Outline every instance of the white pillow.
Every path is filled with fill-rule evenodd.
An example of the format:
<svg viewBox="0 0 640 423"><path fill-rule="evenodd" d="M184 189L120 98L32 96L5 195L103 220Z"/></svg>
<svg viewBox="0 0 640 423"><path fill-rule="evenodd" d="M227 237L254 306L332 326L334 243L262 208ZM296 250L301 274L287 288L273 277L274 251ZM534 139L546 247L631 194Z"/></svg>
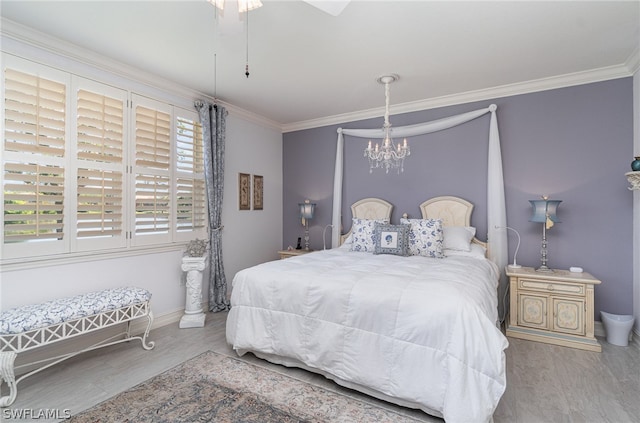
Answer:
<svg viewBox="0 0 640 423"><path fill-rule="evenodd" d="M352 241L350 251L365 252L374 252L375 248L375 242L373 236L374 232L375 223L388 224L390 219L365 219L353 218L351 233Z"/></svg>
<svg viewBox="0 0 640 423"><path fill-rule="evenodd" d="M350 233L343 243L339 246L339 248L343 248L350 249L353 241L353 235L354 234Z"/></svg>
<svg viewBox="0 0 640 423"><path fill-rule="evenodd" d="M472 238L475 236L476 231L476 227L454 226L446 226L444 229L444 237L443 248L446 250L470 251Z"/></svg>
<svg viewBox="0 0 640 423"><path fill-rule="evenodd" d="M409 245L409 255L413 255L437 258L443 258L443 235L442 220L438 219L408 219L402 218L400 224L409 224L410 226L408 245Z"/></svg>
<svg viewBox="0 0 640 423"><path fill-rule="evenodd" d="M444 255L447 257L458 256L464 256L478 258L486 258L486 248L481 245L474 243L470 244L470 250L468 251L453 250L449 249L444 251Z"/></svg>

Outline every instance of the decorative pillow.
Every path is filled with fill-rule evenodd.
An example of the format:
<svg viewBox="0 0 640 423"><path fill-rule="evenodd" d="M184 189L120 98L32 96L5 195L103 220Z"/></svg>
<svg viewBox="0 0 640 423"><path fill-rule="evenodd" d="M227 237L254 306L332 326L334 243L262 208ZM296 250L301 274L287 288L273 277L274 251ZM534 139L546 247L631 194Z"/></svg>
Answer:
<svg viewBox="0 0 640 423"><path fill-rule="evenodd" d="M347 238L345 240L339 247L339 248L346 249L351 249L353 238L353 234L349 234Z"/></svg>
<svg viewBox="0 0 640 423"><path fill-rule="evenodd" d="M374 254L390 254L404 256L408 256L408 234L410 229L410 225L394 225L377 223L374 227L374 239L375 245L374 250Z"/></svg>
<svg viewBox="0 0 640 423"><path fill-rule="evenodd" d="M443 228L443 233L444 239L443 248L445 249L463 251L470 251L472 238L475 236L476 231L476 227L454 226L448 226Z"/></svg>
<svg viewBox="0 0 640 423"><path fill-rule="evenodd" d="M373 238L374 227L376 223L389 224L389 219L365 219L353 218L352 229L352 241L350 251L365 252L373 252L375 248L375 244Z"/></svg>
<svg viewBox="0 0 640 423"><path fill-rule="evenodd" d="M443 258L443 228L441 219L408 219L402 218L400 224L409 224L410 228L408 240L409 250L409 255L414 255L437 258Z"/></svg>
<svg viewBox="0 0 640 423"><path fill-rule="evenodd" d="M469 251L465 251L446 249L444 250L444 254L446 257L459 256L464 256L478 258L486 258L486 248L478 244L472 243Z"/></svg>

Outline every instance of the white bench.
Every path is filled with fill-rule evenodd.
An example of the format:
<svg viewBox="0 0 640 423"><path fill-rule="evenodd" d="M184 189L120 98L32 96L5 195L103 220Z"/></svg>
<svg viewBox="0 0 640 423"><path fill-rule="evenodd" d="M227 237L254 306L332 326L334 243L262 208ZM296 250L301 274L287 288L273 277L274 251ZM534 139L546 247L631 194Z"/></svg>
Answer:
<svg viewBox="0 0 640 423"><path fill-rule="evenodd" d="M41 304L28 305L11 309L0 313L0 377L9 387L9 396L0 397L0 407L6 407L12 404L17 396L17 384L25 378L67 359L84 352L135 339L140 339L145 350L151 350L154 346L153 342L146 342L153 320L153 316L149 303L152 294L145 289L133 287L123 287L94 292L67 298L49 301ZM17 367L41 365L36 369L24 374L16 380L14 364L17 354L112 326L126 323L126 330L84 349L32 363L25 364ZM148 320L146 330L142 336L131 336L130 331L131 320L147 316Z"/></svg>

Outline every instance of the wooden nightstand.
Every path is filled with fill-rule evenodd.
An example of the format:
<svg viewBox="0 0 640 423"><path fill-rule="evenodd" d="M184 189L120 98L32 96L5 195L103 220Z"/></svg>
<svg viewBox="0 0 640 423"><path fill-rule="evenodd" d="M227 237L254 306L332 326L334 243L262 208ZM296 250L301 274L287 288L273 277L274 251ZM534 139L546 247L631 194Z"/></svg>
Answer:
<svg viewBox="0 0 640 423"><path fill-rule="evenodd" d="M298 249L293 249L291 250L282 250L278 251L278 253L280 257L280 259L284 259L292 257L301 255L312 252L314 250L307 250L303 249L297 250Z"/></svg>
<svg viewBox="0 0 640 423"><path fill-rule="evenodd" d="M525 267L515 269L507 267L505 272L510 279L510 314L506 331L507 336L593 351L600 352L602 348L594 336L594 286L602 282L586 272L576 273L565 270L555 270L551 272L536 272L533 268Z"/></svg>

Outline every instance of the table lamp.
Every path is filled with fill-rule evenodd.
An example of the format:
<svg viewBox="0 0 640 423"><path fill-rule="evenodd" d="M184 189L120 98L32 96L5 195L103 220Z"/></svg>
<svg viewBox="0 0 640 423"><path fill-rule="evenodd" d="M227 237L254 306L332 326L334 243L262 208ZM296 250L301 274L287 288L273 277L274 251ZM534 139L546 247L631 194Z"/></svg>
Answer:
<svg viewBox="0 0 640 423"><path fill-rule="evenodd" d="M301 220L303 226L305 226L305 250L309 251L309 220L313 218L316 205L315 203L311 203L308 199L303 202L298 204L299 208L299 213Z"/></svg>
<svg viewBox="0 0 640 423"><path fill-rule="evenodd" d="M542 272L553 272L547 265L547 242L546 231L555 225L554 224L560 222L556 216L557 208L562 201L563 200L549 200L547 196L543 196L541 200L529 200L533 208L531 217L528 221L540 223L543 223L543 229L541 253L541 261L542 265L535 271Z"/></svg>

